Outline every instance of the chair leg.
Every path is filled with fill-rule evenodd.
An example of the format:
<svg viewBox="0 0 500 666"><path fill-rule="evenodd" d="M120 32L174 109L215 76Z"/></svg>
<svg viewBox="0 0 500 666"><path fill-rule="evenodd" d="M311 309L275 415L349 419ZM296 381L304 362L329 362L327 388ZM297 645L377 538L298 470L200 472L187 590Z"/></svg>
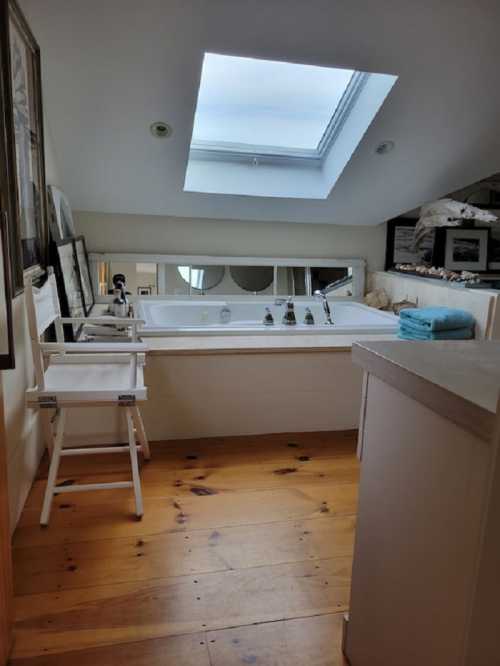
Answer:
<svg viewBox="0 0 500 666"><path fill-rule="evenodd" d="M133 415L131 407L126 407L126 416L127 422L129 443L133 485L134 489L136 508L136 514L138 518L143 517L143 506L141 484L139 470L137 448L135 437Z"/></svg>
<svg viewBox="0 0 500 666"><path fill-rule="evenodd" d="M139 441L142 447L143 456L145 460L150 460L151 456L149 444L145 430L144 425L140 411L138 407L132 407L132 412L135 425Z"/></svg>
<svg viewBox="0 0 500 666"><path fill-rule="evenodd" d="M63 446L66 415L66 410L62 408L57 419L57 430L49 470L48 478L44 498L40 522L42 526L48 526L55 485L56 485L61 453Z"/></svg>
<svg viewBox="0 0 500 666"><path fill-rule="evenodd" d="M49 459L51 459L54 446L54 434L50 415L49 410L45 409L41 409L39 415L43 436L43 440L47 449L49 455Z"/></svg>

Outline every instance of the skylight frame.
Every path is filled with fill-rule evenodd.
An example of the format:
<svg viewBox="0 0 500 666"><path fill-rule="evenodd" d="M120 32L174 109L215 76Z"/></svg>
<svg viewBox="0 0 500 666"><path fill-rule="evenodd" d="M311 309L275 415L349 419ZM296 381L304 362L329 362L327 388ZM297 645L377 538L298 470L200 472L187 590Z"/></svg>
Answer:
<svg viewBox="0 0 500 666"><path fill-rule="evenodd" d="M321 168L324 160L332 147L370 75L364 72L354 71L352 76L320 140L316 149L305 149L278 147L221 141L192 141L189 154L190 159L252 163L256 164L282 164L290 166Z"/></svg>

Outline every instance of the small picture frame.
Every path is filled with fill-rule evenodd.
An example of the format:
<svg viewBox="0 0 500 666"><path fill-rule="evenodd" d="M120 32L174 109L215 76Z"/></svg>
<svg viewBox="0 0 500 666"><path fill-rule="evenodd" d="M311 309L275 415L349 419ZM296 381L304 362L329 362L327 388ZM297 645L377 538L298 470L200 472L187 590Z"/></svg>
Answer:
<svg viewBox="0 0 500 666"><path fill-rule="evenodd" d="M460 271L466 270L476 272L486 271L488 268L488 257L489 229L473 228L469 229L465 228L447 228L445 231L446 235L445 242L445 256L444 267L449 270Z"/></svg>
<svg viewBox="0 0 500 666"><path fill-rule="evenodd" d="M137 294L140 296L148 296L152 295L152 287L150 286L138 286L137 289Z"/></svg>

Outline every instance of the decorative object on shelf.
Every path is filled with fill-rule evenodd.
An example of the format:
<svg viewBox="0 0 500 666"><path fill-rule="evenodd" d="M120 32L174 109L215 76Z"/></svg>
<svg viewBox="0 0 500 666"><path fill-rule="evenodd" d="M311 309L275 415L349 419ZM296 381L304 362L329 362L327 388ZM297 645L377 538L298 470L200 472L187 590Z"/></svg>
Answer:
<svg viewBox="0 0 500 666"><path fill-rule="evenodd" d="M492 224L498 221L497 216L487 210L483 210L474 206L448 198L444 198L435 202L430 203L421 207L420 217L415 228L414 248L420 248L426 236L436 227L459 227L468 222L486 224Z"/></svg>
<svg viewBox="0 0 500 666"><path fill-rule="evenodd" d="M39 47L24 17L15 0L8 0L8 21L2 31L2 40L8 44L8 60L10 72L8 107L12 111L7 131L8 137L12 132L13 142L11 158L13 163L12 178L15 185L15 224L11 225L11 255L14 284L18 291L23 288L23 270L29 270L35 275L41 275L47 260L47 221L41 88L40 55ZM5 16L5 0L3 6Z"/></svg>
<svg viewBox="0 0 500 666"><path fill-rule="evenodd" d="M152 287L150 286L138 286L137 289L137 294L140 296L145 296L152 295Z"/></svg>
<svg viewBox="0 0 500 666"><path fill-rule="evenodd" d="M399 315L400 313L403 309L416 308L418 307L418 300L417 298L417 302L412 302L407 300L403 300L398 302L393 303L392 308L392 312L393 310L394 314Z"/></svg>
<svg viewBox="0 0 500 666"><path fill-rule="evenodd" d="M369 306L377 309L384 310L389 308L390 304L390 300L388 295L386 291L382 288L380 289L376 289L372 291L367 293L364 298L364 303Z"/></svg>
<svg viewBox="0 0 500 666"><path fill-rule="evenodd" d="M445 269L457 271L486 271L488 267L488 251L489 229L446 229L445 254Z"/></svg>
<svg viewBox="0 0 500 666"><path fill-rule="evenodd" d="M385 270L389 270L399 263L409 264L432 263L434 255L435 237L434 229L425 237L420 248L415 249L414 243L415 227L417 223L417 219L403 218L396 218L387 222L387 232L386 249Z"/></svg>
<svg viewBox="0 0 500 666"><path fill-rule="evenodd" d="M57 243L75 236L75 231L71 207L67 198L61 190L51 184L48 188L49 214L49 229L53 241Z"/></svg>
<svg viewBox="0 0 500 666"><path fill-rule="evenodd" d="M479 274L466 270L459 272L454 271L443 268L429 267L424 265L402 264L397 264L394 269L395 271L420 277L439 279L452 282L479 283L481 279Z"/></svg>

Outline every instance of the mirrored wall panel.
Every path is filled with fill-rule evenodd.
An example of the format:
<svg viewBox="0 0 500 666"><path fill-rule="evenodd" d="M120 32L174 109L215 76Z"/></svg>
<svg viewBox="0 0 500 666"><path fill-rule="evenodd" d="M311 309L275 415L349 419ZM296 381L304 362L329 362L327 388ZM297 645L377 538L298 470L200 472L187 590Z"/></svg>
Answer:
<svg viewBox="0 0 500 666"><path fill-rule="evenodd" d="M178 266L178 271L181 277L193 291L204 293L214 289L220 285L223 280L225 273L225 266L210 266L194 265L192 266Z"/></svg>
<svg viewBox="0 0 500 666"><path fill-rule="evenodd" d="M230 274L234 283L241 291L253 294L273 293L274 267L270 266L230 266ZM231 293L239 293L236 290Z"/></svg>
<svg viewBox="0 0 500 666"><path fill-rule="evenodd" d="M158 267L156 263L142 262L136 262L113 261L111 262L102 262L99 267L99 295L109 295L113 293L114 283L113 278L118 279L120 275L125 277L126 292L130 295L158 295Z"/></svg>
<svg viewBox="0 0 500 666"><path fill-rule="evenodd" d="M309 272L307 268L303 267L277 267L277 294L285 296L304 296L308 295L308 282Z"/></svg>
<svg viewBox="0 0 500 666"><path fill-rule="evenodd" d="M352 289L353 271L352 267L310 267L311 279L311 288L313 293L317 290L325 290L334 297L348 296L352 296Z"/></svg>
<svg viewBox="0 0 500 666"><path fill-rule="evenodd" d="M236 258L227 256L227 263L221 263L226 257L213 258L213 263L190 263L181 257L165 255L165 260L161 261L162 255L138 255L136 261L131 261L131 255L107 255L107 261L102 261L96 253L91 260L92 278L98 296L112 295L114 276L124 276L128 293L133 296L171 296L184 297L195 296L220 297L255 296L310 297L318 290L324 290L334 298L358 298L363 295L365 266L363 260L353 259L350 266L339 260L316 260L316 265L307 265L306 260L299 260L303 265L287 265L279 259L276 265L251 265L235 263Z"/></svg>

